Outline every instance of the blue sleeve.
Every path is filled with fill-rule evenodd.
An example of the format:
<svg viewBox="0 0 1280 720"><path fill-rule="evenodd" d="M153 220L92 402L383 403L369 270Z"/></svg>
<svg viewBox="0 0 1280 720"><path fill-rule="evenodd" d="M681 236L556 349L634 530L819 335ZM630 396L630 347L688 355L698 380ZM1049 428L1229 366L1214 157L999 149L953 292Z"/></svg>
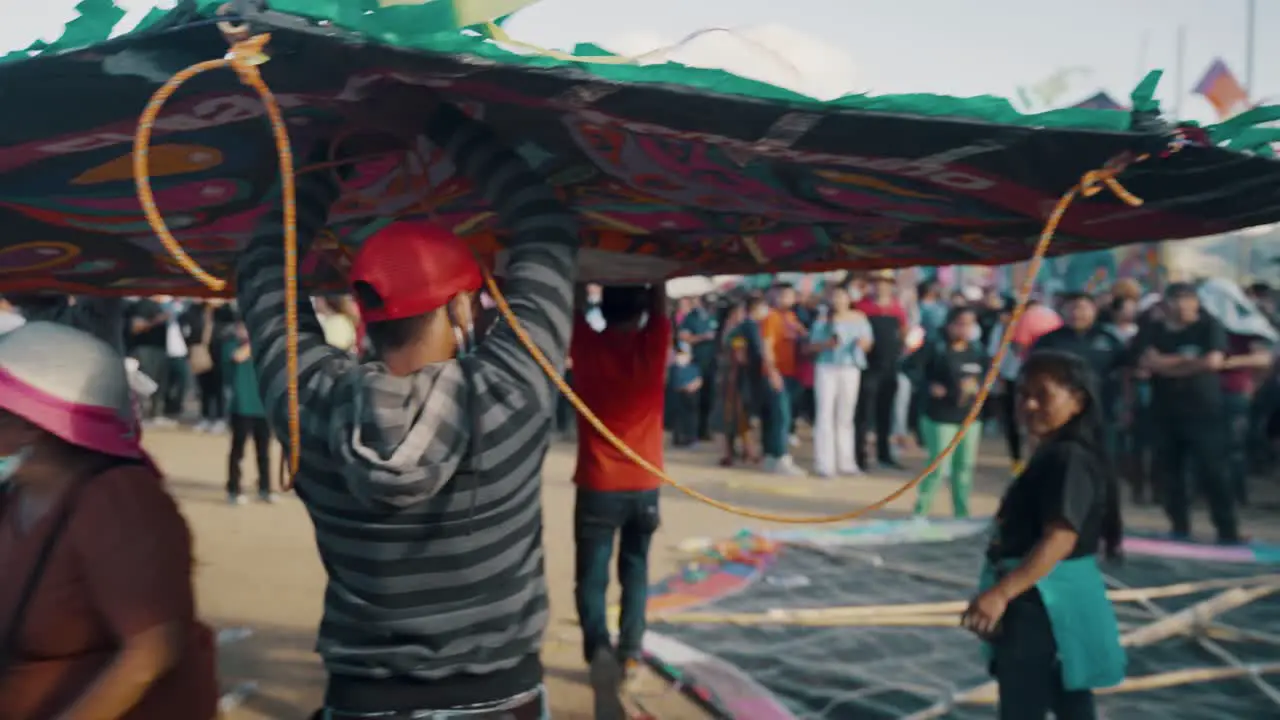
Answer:
<svg viewBox="0 0 1280 720"><path fill-rule="evenodd" d="M871 325L865 317L856 322L855 327L855 339L869 339L873 338L873 331Z"/></svg>
<svg viewBox="0 0 1280 720"><path fill-rule="evenodd" d="M694 326L695 314L692 312L686 314L677 327L677 333L682 333L699 334L699 329Z"/></svg>
<svg viewBox="0 0 1280 720"><path fill-rule="evenodd" d="M820 343L829 339L832 335L832 324L828 321L822 320L814 323L811 330L809 340L812 343Z"/></svg>

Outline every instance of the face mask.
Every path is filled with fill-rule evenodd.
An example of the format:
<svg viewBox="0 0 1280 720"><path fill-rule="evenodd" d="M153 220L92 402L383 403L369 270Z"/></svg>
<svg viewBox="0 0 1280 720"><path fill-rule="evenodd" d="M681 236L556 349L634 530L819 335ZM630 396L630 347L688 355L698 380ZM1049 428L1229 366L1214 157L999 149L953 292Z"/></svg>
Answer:
<svg viewBox="0 0 1280 720"><path fill-rule="evenodd" d="M10 483L30 454L29 448L24 448L12 455L6 456L0 456L0 486L4 486Z"/></svg>

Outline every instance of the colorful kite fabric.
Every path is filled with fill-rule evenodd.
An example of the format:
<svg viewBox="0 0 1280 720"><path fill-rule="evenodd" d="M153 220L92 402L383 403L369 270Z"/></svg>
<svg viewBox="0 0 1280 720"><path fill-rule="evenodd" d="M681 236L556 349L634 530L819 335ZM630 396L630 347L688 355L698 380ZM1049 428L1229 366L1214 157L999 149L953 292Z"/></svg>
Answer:
<svg viewBox="0 0 1280 720"><path fill-rule="evenodd" d="M1269 107L1201 132L1180 132L1185 149L1163 158L1172 136L1165 131L1131 132L1127 111L1073 109L1023 116L997 98L958 99L924 95L844 98L826 103L723 72L676 65L629 65L590 47L577 50L609 61L598 63L516 54L473 32L453 28L485 4L430 2L386 7L367 2L275 0L266 12L245 11L253 30L272 32L263 77L281 101L298 158L323 138L368 134L350 111L394 83L424 86L495 126L534 167L556 185L584 223L583 278L617 282L689 275L950 264L999 264L1027 258L1055 199L1085 173L1124 153L1155 152L1156 158L1125 171L1123 183L1147 203L1135 209L1106 194L1078 202L1067 215L1053 252L1077 252L1153 240L1199 236L1280 220L1280 163L1217 146L1262 149L1270 135L1251 126L1274 115ZM121 16L107 0L87 0L61 40L6 57L0 68L6 103L0 140L0 292L48 290L126 295L159 292L200 294L204 290L171 260L147 225L135 196L130 156L137 117L160 84L193 63L223 56L228 48L212 14L220 4L203 0L149 15L132 31L106 41ZM156 125L149 164L158 204L183 247L211 274L226 278L255 221L278 199L276 154L260 100L227 69L196 77L172 98ZM363 162L333 213L331 231L302 259L303 282L312 289L341 287L352 250L382 221L427 216L469 237L481 253L496 254L503 234L486 206L436 148L421 145ZM1134 99L1139 112L1149 112L1152 79Z"/></svg>

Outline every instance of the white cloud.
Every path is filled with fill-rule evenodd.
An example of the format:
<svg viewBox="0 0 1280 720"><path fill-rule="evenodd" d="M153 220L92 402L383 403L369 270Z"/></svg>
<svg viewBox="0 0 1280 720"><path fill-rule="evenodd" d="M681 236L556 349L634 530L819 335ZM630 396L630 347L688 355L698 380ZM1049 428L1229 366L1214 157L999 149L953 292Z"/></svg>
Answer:
<svg viewBox="0 0 1280 720"><path fill-rule="evenodd" d="M0 54L26 48L36 41L52 42L62 36L66 24L80 15L76 7L80 0L44 0L38 3L31 3L19 13L6 13L5 21L0 27ZM131 30L154 8L171 9L176 5L175 0L115 0L115 5L125 11L125 15L113 29L112 36Z"/></svg>
<svg viewBox="0 0 1280 720"><path fill-rule="evenodd" d="M629 56L643 56L644 64L671 61L694 67L725 70L735 74L785 88L823 100L833 99L849 93L863 92L853 59L848 53L810 34L783 25L768 24L720 31L708 30L686 40L649 31L634 31L610 39L599 44L614 53Z"/></svg>

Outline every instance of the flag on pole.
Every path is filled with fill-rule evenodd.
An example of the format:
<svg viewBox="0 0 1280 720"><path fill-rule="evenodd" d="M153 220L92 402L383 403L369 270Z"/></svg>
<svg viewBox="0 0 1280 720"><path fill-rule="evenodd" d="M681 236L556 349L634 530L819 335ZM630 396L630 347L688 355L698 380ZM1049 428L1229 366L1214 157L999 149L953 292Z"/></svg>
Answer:
<svg viewBox="0 0 1280 720"><path fill-rule="evenodd" d="M1030 86L1017 88L1019 98L1028 109L1037 111L1055 106L1058 102L1071 91L1073 85L1076 80L1086 78L1092 74L1092 70L1087 67L1077 66L1060 69Z"/></svg>
<svg viewBox="0 0 1280 720"><path fill-rule="evenodd" d="M1249 108L1251 104L1247 92L1222 59L1217 58L1210 66L1201 80L1194 89L1195 93L1204 97L1214 108L1220 119L1226 119Z"/></svg>

